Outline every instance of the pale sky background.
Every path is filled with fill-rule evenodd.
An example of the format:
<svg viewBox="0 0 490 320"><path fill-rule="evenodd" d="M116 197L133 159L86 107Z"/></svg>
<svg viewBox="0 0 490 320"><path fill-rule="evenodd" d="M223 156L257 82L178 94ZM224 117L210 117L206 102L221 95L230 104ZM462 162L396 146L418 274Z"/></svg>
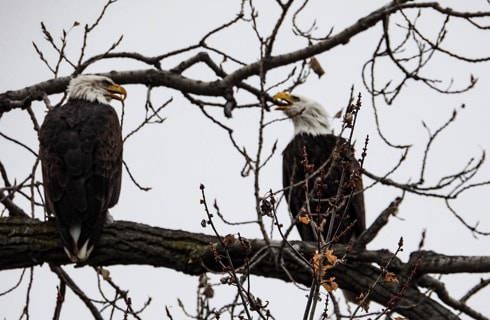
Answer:
<svg viewBox="0 0 490 320"><path fill-rule="evenodd" d="M217 198L222 212L231 221L254 220L253 178L239 176L244 162L228 141L227 134L204 117L197 107L191 105L176 91L158 87L153 97L155 106L173 96L174 101L163 113L167 120L161 125L148 127L125 143L124 157L140 184L153 187L150 192L139 191L125 174L120 202L111 212L115 219L129 220L167 228L208 233L212 231L199 226L204 213L199 203L199 183L205 183L208 200ZM489 130L490 64L471 65L458 62L439 55L427 69L425 75L442 78L447 84L454 77L456 87L467 84L472 73L480 80L475 89L463 95L441 96L416 83L410 83L393 106L378 105L384 133L396 144L415 144L407 161L393 178L401 182L416 180L427 136L421 120L434 130L447 120L454 109L458 109L458 119L434 144L427 166L428 180L435 181L464 167L471 157L478 158L483 150L490 150ZM151 56L194 44L208 31L232 19L239 10L239 1L121 1L110 7L102 23L89 38L86 57L103 52L123 33L125 38L117 51L135 51ZM82 24L69 34L68 56L78 57L83 25L94 21L103 5L103 1L21 1L5 0L0 3L0 92L17 89L48 79L52 76L33 49L32 41L36 42L49 60L54 62L55 56L43 37L40 27L41 20L58 40L63 28L68 29L76 20ZM371 137L365 166L369 171L382 175L398 161L399 152L386 148L376 132L371 104L360 77L362 66L376 46L381 29L380 24L340 47L317 57L327 72L320 80L314 74L297 92L318 100L332 115L345 105L352 84L365 97L355 137L358 154L367 133ZM400 235L406 240L402 259L417 247L423 228L428 229L425 248L449 255L489 255L490 239L481 237L477 239L452 216L441 201L408 195L400 208L399 219L393 219L370 245L370 249L395 249ZM114 281L129 292L136 310L149 296L154 299L142 317L146 319L164 319L166 304L176 319L183 318L176 300L181 298L191 313L195 308L197 278L163 268L117 266L109 268ZM388 1L317 1L312 2L299 21L305 28L316 18L319 37L335 26L337 32ZM307 293L279 280L252 277L253 294L270 302L270 308L276 319L298 319L302 317ZM258 43L250 26L243 23L210 39L210 44L245 62L255 62L260 56ZM51 319L54 308L58 279L47 266L36 267L30 309L31 319ZM450 28L446 46L471 57L490 56L489 34L474 32L467 24L456 23ZM255 155L259 113L257 109L236 110L233 119L223 119L221 108L212 113L234 129L238 143ZM466 193L454 205L471 225L480 220L480 229L490 230L490 216L486 202L490 187L486 187ZM11 181L24 179L30 171L34 159L31 154L0 137L0 159L7 169ZM26 112L12 111L0 118L0 131L16 138L37 151L37 138ZM124 132L128 133L141 122L144 115L144 87L127 84L126 114ZM391 187L377 186L365 192L367 225L401 192ZM0 298L0 319L17 319L22 311L28 281L26 277L18 290ZM262 173L261 184L262 192L281 189L281 155L278 151ZM280 122L267 128L265 149L269 151L276 138L281 151L293 135L292 123ZM96 277L92 269L67 266L66 270L91 297L98 298ZM480 275L443 276L452 297L459 298L478 281ZM257 1L259 28L267 34L279 14L274 1ZM91 315L68 288L62 318L85 319ZM305 46L305 41L293 35L287 23L278 39L275 54L291 51ZM94 65L85 72L102 72L143 68L148 66L125 60L112 60ZM258 227L232 227L216 222L221 234L240 232L244 237L260 237ZM489 288L470 300L469 304L484 314L490 314ZM443 19L428 14L419 21L428 35L435 35ZM16 283L21 270L0 272L0 293ZM217 307L231 301L234 290L227 288L218 291L213 305ZM194 67L184 75L209 81L213 76L206 68ZM392 77L394 68L388 63L377 71L384 80ZM288 66L268 75L269 85L290 71ZM472 1L465 10L490 9L486 1ZM474 182L490 179L490 166L485 164ZM163 62L163 68L170 68L190 54ZM32 105L40 120L45 112L44 105L37 102ZM284 224L288 219L287 208L283 204L278 211ZM238 94L239 103L250 102L250 96ZM283 115L272 112L266 114L267 121ZM67 75L72 71L65 64L60 75ZM458 1L446 1L447 5L457 9ZM232 71L235 66L227 64L227 71ZM338 133L339 123L336 119L334 126ZM29 210L27 203L20 201L25 209ZM365 186L371 181L364 177ZM212 276L216 283L220 276Z"/></svg>

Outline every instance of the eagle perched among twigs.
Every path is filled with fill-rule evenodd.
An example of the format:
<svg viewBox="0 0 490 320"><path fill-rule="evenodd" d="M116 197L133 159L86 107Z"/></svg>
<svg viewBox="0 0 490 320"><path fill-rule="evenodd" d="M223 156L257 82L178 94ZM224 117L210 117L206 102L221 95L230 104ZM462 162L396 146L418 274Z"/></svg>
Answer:
<svg viewBox="0 0 490 320"><path fill-rule="evenodd" d="M80 75L70 81L67 91L68 101L63 105L48 112L39 131L40 148L39 153L42 166L43 182L47 211L55 216L56 224L64 249L72 262L83 262L88 258L100 236L108 215L108 209L114 206L118 201L121 185L123 143L119 121L116 112L109 104L112 99L124 101L127 91L108 77L93 75Z"/></svg>
<svg viewBox="0 0 490 320"><path fill-rule="evenodd" d="M279 92L273 97L277 105L276 109L284 112L294 123L295 135L283 152L283 186L286 199L302 240L316 242L323 247L336 243L341 243L345 244L357 237L365 230L365 215L362 180L360 175L361 169L359 164L354 155L354 150L346 139L332 134L327 114L321 105L314 101L303 96L296 95L286 92ZM343 290L345 296L348 301L360 303L354 292ZM364 305L370 303L366 301Z"/></svg>
<svg viewBox="0 0 490 320"><path fill-rule="evenodd" d="M283 152L283 186L291 214L297 218L301 215L308 215L312 223L296 222L302 240L311 241L316 241L321 237L324 242L346 243L358 236L365 230L365 216L362 180L360 176L360 166L354 155L354 150L344 138L332 134L327 114L321 105L303 96L296 95L286 92L279 92L273 98L278 104L277 110L281 110L290 117L294 125L295 135Z"/></svg>

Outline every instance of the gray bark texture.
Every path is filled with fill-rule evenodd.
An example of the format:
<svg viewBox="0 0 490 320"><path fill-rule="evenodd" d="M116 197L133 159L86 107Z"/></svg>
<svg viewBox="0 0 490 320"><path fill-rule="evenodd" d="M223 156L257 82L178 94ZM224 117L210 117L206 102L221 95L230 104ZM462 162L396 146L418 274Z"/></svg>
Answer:
<svg viewBox="0 0 490 320"><path fill-rule="evenodd" d="M214 236L177 230L171 230L125 221L118 221L106 227L98 244L87 264L92 266L129 265L146 265L169 268L191 275L198 275L207 272L225 272L222 265L216 262L216 255L221 256L224 251L218 244L218 239ZM369 262L376 262L382 265L392 254L385 250L379 251L363 251L348 253L344 262L336 265L327 276L334 276L340 287L359 293L371 290L370 299L386 306L410 319L460 319L456 315L436 301L420 292L416 285L417 278L403 275L412 273L409 269L413 263L412 259L407 263L403 263L395 257L387 269L396 273L400 280L398 283L384 283L383 278L383 271ZM63 250L53 222L40 222L31 218L0 218L0 270L29 267L47 263L61 265L70 263ZM249 274L297 282L309 286L312 280L311 271L302 264L294 252L279 241L273 241L272 248L278 252L282 248L283 263L268 256L262 259L249 270ZM490 257L453 257L441 255L431 252L420 251L411 254L417 258L416 274L422 274L428 272L490 272ZM245 271L244 261L266 246L264 239L246 240L247 246L237 239L228 249L235 270ZM315 245L299 241L291 241L292 246L309 261L315 253ZM339 258L346 253L346 245L334 246L334 252ZM286 268L293 279L283 269Z"/></svg>

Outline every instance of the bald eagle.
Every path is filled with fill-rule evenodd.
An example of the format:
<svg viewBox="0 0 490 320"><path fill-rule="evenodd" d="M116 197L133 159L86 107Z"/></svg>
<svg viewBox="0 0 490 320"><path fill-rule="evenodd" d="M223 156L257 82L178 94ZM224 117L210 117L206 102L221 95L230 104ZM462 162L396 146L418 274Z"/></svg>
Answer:
<svg viewBox="0 0 490 320"><path fill-rule="evenodd" d="M346 140L331 133L330 125L327 114L321 105L303 96L296 95L286 92L280 92L273 96L278 105L276 109L281 110L291 119L294 125L295 135L283 152L283 185L286 199L291 213L296 218L296 225L303 241L316 241L320 239L330 242L347 243L354 237L360 235L365 228L365 217L362 181L360 175L360 166L354 155L353 149ZM300 214L309 219L297 219Z"/></svg>
<svg viewBox="0 0 490 320"><path fill-rule="evenodd" d="M95 75L81 75L71 80L67 90L68 101L63 105L48 112L39 131L40 148L39 153L42 166L42 172L47 211L55 216L56 224L65 251L72 262L83 262L89 257L101 233L108 214L108 209L114 206L118 200L121 186L122 158L123 145L120 126L116 112L109 104L112 98L122 101L126 98L126 90L107 77Z"/></svg>

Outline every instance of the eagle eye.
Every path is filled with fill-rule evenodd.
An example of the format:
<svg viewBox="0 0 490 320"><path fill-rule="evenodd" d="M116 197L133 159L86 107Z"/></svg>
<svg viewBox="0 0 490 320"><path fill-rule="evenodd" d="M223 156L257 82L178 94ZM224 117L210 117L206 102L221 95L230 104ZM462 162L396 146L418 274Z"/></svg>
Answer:
<svg viewBox="0 0 490 320"><path fill-rule="evenodd" d="M301 99L297 96L293 95L291 95L291 97L294 101L295 102L299 102L300 100Z"/></svg>

